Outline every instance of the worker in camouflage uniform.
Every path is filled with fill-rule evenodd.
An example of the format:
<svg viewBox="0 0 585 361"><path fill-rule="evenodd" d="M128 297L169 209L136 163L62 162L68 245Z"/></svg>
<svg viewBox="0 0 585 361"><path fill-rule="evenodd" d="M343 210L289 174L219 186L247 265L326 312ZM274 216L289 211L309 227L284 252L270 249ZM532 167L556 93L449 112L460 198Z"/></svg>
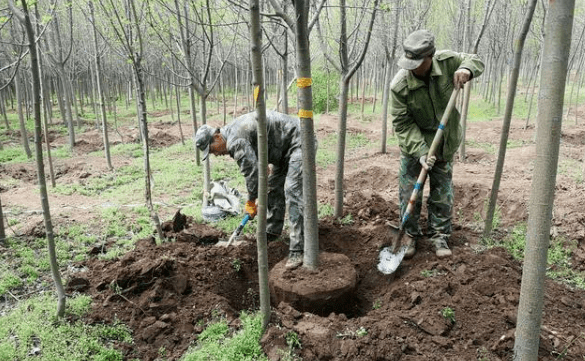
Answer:
<svg viewBox="0 0 585 361"><path fill-rule="evenodd" d="M428 170L430 181L430 194L427 200L428 220L427 233L435 247L437 257L452 256L448 244L452 228L452 211L454 195L452 179L453 167L453 159L462 139L462 130L460 124L460 116L456 108L451 112L443 136L442 142L438 148L435 156L426 158L454 87L460 88L468 81L479 76L483 71L484 65L477 55L461 53L447 50L436 51L433 34L426 30L419 30L410 34L403 42L404 55L399 59L398 64L402 69L396 74L391 84L391 118L401 152L399 178L399 195L401 219L406 211L410 196L422 167ZM405 257L413 257L416 251L416 240L423 235L419 224L423 192L420 191L411 216L404 225L407 249Z"/></svg>
<svg viewBox="0 0 585 361"><path fill-rule="evenodd" d="M285 268L294 269L302 264L304 247L303 226L302 157L300 127L300 122L298 118L268 110L266 117L267 124L268 162L272 167L268 180L267 235L268 240L276 239L282 232L284 223L285 211L288 212L290 235L289 255ZM195 140L196 145L203 153L203 161L207 158L208 154L223 155L229 154L238 164L241 172L245 178L248 195L245 210L253 219L257 212L256 200L258 195L258 157L256 112L251 112L237 118L230 123L221 128L214 128L207 125L201 126L196 133Z"/></svg>

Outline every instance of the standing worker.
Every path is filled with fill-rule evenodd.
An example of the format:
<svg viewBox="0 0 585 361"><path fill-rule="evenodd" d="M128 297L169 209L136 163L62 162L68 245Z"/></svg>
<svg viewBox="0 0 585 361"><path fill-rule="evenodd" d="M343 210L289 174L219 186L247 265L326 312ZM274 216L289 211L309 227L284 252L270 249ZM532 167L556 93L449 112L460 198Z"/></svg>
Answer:
<svg viewBox="0 0 585 361"><path fill-rule="evenodd" d="M426 158L454 87L460 88L468 81L481 75L485 66L477 55L453 52L449 50L435 51L434 37L432 33L426 30L417 30L409 35L403 42L404 53L397 63L402 68L394 78L391 85L391 118L401 151L399 181L399 196L401 220L406 211L410 196L422 167L428 170L430 181L430 194L427 201L428 219L427 233L434 245L438 257L452 256L448 243L452 229L452 211L454 195L452 179L453 168L452 164L453 158L462 140L462 130L460 124L460 116L457 110L453 108L444 131L442 141L436 152L436 156ZM414 210L404 226L407 249L404 257L411 258L416 253L416 240L423 235L419 224L423 194L422 189L418 195Z"/></svg>
<svg viewBox="0 0 585 361"><path fill-rule="evenodd" d="M290 270L298 267L303 263L304 240L303 217L302 151L301 145L300 122L298 118L268 110L266 117L268 152L268 163L272 165L272 170L268 180L267 235L268 240L276 239L281 234L286 210L290 225L290 235L289 254L285 267ZM251 112L235 119L229 124L221 128L214 128L207 125L202 125L195 134L195 144L203 153L203 161L207 158L209 153L217 155L229 155L236 160L241 172L245 178L248 195L245 210L253 220L257 212L256 200L258 195L258 153L256 112Z"/></svg>

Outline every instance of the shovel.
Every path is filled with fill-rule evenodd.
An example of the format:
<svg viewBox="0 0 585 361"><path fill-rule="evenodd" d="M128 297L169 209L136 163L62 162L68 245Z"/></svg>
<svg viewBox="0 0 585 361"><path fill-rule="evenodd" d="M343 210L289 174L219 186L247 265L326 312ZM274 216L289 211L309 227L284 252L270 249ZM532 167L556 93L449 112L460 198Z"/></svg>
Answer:
<svg viewBox="0 0 585 361"><path fill-rule="evenodd" d="M229 239L226 246L229 246L232 242L238 238L242 231L245 226L250 218L250 214L246 214L239 225L236 229L232 234Z"/></svg>
<svg viewBox="0 0 585 361"><path fill-rule="evenodd" d="M409 218L414 208L418 193L422 191L425 183L428 171L422 166L421 171L415 185L405 212L398 228L397 234L392 244L392 247L385 247L380 251L379 258L379 262L377 267L379 271L385 274L391 274L396 270L402 261L408 246L400 244L405 233L404 226L406 222ZM436 151L440 144L442 136L450 114L455 105L459 89L454 89L444 112L439 126L429 150L427 157L428 159L435 155Z"/></svg>

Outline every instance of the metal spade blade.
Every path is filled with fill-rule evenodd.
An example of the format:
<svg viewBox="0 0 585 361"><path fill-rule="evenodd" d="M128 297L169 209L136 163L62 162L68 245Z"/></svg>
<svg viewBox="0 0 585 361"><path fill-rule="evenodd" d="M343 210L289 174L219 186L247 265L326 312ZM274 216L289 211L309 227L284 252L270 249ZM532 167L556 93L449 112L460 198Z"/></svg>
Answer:
<svg viewBox="0 0 585 361"><path fill-rule="evenodd" d="M378 270L384 274L390 274L394 272L398 267L403 259L407 249L407 246L404 245L395 253L392 252L390 247L386 247L381 250L379 254L379 261L377 267Z"/></svg>

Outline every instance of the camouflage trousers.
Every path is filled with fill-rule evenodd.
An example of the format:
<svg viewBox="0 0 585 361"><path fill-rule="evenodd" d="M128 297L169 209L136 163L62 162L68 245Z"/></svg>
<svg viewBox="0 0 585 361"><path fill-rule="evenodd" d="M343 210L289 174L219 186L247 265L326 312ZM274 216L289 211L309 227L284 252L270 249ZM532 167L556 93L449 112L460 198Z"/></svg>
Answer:
<svg viewBox="0 0 585 361"><path fill-rule="evenodd" d="M303 192L302 165L302 152L300 147L291 151L289 161L279 165L273 165L272 172L268 179L268 197L267 220L267 233L280 235L283 229L284 223L285 213L288 213L290 242L289 246L289 250L294 251L303 251L304 247Z"/></svg>
<svg viewBox="0 0 585 361"><path fill-rule="evenodd" d="M426 183L430 184L430 191L427 201L428 223L427 234L431 237L439 237L448 239L451 234L452 226L452 210L454 198L454 193L452 179L453 168L452 167L452 162L437 160L435 164L427 176L428 181ZM414 188L416 182L422 167L419 162L418 158L401 155L399 179L400 216L402 220ZM424 189L421 189L418 193L414 208L407 221L404 226L405 232L413 236L420 236L422 234L419 222L421 212Z"/></svg>

